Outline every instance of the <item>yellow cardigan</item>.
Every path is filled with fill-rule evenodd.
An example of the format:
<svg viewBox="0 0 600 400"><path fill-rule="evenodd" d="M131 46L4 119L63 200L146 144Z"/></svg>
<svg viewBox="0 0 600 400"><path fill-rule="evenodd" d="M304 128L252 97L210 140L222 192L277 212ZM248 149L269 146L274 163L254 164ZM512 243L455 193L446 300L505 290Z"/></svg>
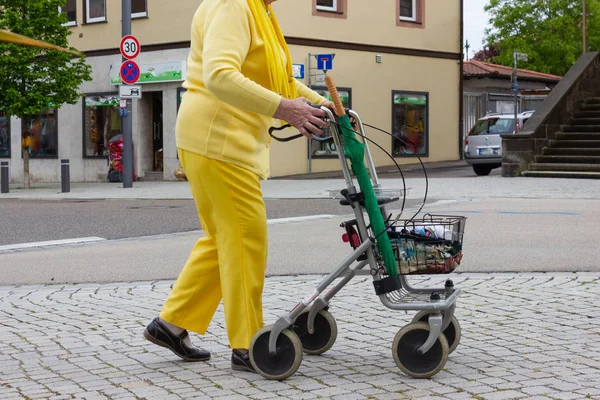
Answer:
<svg viewBox="0 0 600 400"><path fill-rule="evenodd" d="M178 115L176 127L176 143L179 148L247 168L266 180L270 174L269 165L269 149L271 140L267 129L275 124L273 117L282 97L269 89L270 81L266 65L264 43L257 31L247 0L205 0L197 10L192 22L191 49L188 59L187 78L183 85L188 91L184 94ZM296 80L299 96L308 98L313 104L321 104L325 101L323 97Z"/></svg>

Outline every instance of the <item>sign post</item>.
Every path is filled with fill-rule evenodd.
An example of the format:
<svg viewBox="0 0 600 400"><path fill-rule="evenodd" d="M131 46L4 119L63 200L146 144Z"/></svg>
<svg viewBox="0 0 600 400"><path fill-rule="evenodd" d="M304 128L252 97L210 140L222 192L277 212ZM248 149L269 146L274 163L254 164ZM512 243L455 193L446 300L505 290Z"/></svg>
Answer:
<svg viewBox="0 0 600 400"><path fill-rule="evenodd" d="M134 84L139 78L139 65L130 59L138 56L140 51L139 41L131 36L131 0L122 0L122 39L120 44L120 48L123 59L123 64L121 68L121 78L124 83ZM131 188L133 185L133 154L132 131L131 100L125 98L126 108L121 108L122 122L122 128L124 145L123 156L123 188ZM135 76L137 70L137 77Z"/></svg>

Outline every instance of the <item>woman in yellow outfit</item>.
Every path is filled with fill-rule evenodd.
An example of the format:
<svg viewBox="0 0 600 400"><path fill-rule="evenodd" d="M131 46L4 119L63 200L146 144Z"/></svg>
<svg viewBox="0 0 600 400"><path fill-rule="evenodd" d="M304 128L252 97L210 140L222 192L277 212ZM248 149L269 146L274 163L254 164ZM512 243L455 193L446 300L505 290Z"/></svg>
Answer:
<svg viewBox="0 0 600 400"><path fill-rule="evenodd" d="M267 255L267 220L259 179L269 177L269 141L268 128L278 119L286 121L306 136L322 134L324 111L310 106L309 102L333 108L333 104L292 77L292 62L287 45L270 4L276 0L204 0L193 18L187 78L183 86L188 89L183 97L177 120L176 136L179 158L190 185L205 236L196 243L160 314L146 328L143 335L154 343L168 348L182 358L191 361L201 361L210 359L210 352L192 346L187 330L201 334L205 333L219 304L223 300L228 335L232 352L232 369L254 371L247 355L252 336L263 326L262 296Z"/></svg>

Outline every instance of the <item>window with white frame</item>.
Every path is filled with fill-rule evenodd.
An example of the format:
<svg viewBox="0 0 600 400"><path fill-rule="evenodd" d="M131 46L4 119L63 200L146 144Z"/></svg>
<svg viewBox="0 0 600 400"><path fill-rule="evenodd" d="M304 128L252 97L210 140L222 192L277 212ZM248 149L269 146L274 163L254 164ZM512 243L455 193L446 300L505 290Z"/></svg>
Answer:
<svg viewBox="0 0 600 400"><path fill-rule="evenodd" d="M64 13L66 17L67 21L64 25L69 26L73 26L77 25L76 4L76 0L66 0L65 5L61 7L60 5L59 8L59 14L60 14Z"/></svg>
<svg viewBox="0 0 600 400"><path fill-rule="evenodd" d="M338 11L338 1L340 0L317 0L316 5L317 10L322 11Z"/></svg>
<svg viewBox="0 0 600 400"><path fill-rule="evenodd" d="M86 10L86 23L105 22L106 20L106 0L85 0Z"/></svg>
<svg viewBox="0 0 600 400"><path fill-rule="evenodd" d="M148 13L147 12L147 0L131 0L132 14L132 18L140 18L147 17Z"/></svg>
<svg viewBox="0 0 600 400"><path fill-rule="evenodd" d="M400 14L399 16L400 20L412 21L416 21L417 17L416 0L400 0Z"/></svg>

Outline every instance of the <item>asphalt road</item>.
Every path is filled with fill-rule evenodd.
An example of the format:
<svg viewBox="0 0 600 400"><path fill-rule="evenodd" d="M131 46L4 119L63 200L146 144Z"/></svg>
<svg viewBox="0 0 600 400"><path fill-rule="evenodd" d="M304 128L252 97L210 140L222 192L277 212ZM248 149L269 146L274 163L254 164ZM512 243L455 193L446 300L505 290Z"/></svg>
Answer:
<svg viewBox="0 0 600 400"><path fill-rule="evenodd" d="M90 237L99 237L107 239L117 239L194 231L200 229L200 226L193 201L189 200L73 200L49 201L0 199L0 246L15 244ZM318 215L345 215L352 214L352 208L340 205L339 201L330 199L314 199L308 200L286 199L284 200L266 200L267 218L271 219ZM463 178L476 176L471 167L465 164L464 166L432 169L428 173L429 178ZM404 173L405 178L424 178L422 170L412 168ZM405 208L420 207L421 200L407 200ZM380 178L385 179L401 177L396 173L381 173ZM491 175L500 175L500 169L493 170ZM429 205L439 199L428 198ZM400 208L401 203L395 203L393 207Z"/></svg>
<svg viewBox="0 0 600 400"><path fill-rule="evenodd" d="M426 207L427 212L467 216L464 243L464 258L457 272L483 273L488 272L600 272L597 259L597 222L600 216L597 200L489 198L477 200L440 203ZM197 231L179 234L107 241L78 245L52 247L0 253L0 285L24 284L149 281L176 278L201 233ZM271 275L300 275L330 273L352 250L341 239L343 231L338 225L344 218L336 216L312 221L273 224L269 225L269 255L266 274Z"/></svg>
<svg viewBox="0 0 600 400"><path fill-rule="evenodd" d="M0 246L15 244L90 237L99 237L107 239L118 239L193 231L201 229L193 200L109 200L95 201L77 200L53 201L12 200L0 200ZM338 201L330 199L321 199L301 200L266 200L267 218L272 219L318 215L345 215L353 213L350 207L340 205ZM406 208L421 204L419 200L407 200ZM434 202L435 198L427 201Z"/></svg>

